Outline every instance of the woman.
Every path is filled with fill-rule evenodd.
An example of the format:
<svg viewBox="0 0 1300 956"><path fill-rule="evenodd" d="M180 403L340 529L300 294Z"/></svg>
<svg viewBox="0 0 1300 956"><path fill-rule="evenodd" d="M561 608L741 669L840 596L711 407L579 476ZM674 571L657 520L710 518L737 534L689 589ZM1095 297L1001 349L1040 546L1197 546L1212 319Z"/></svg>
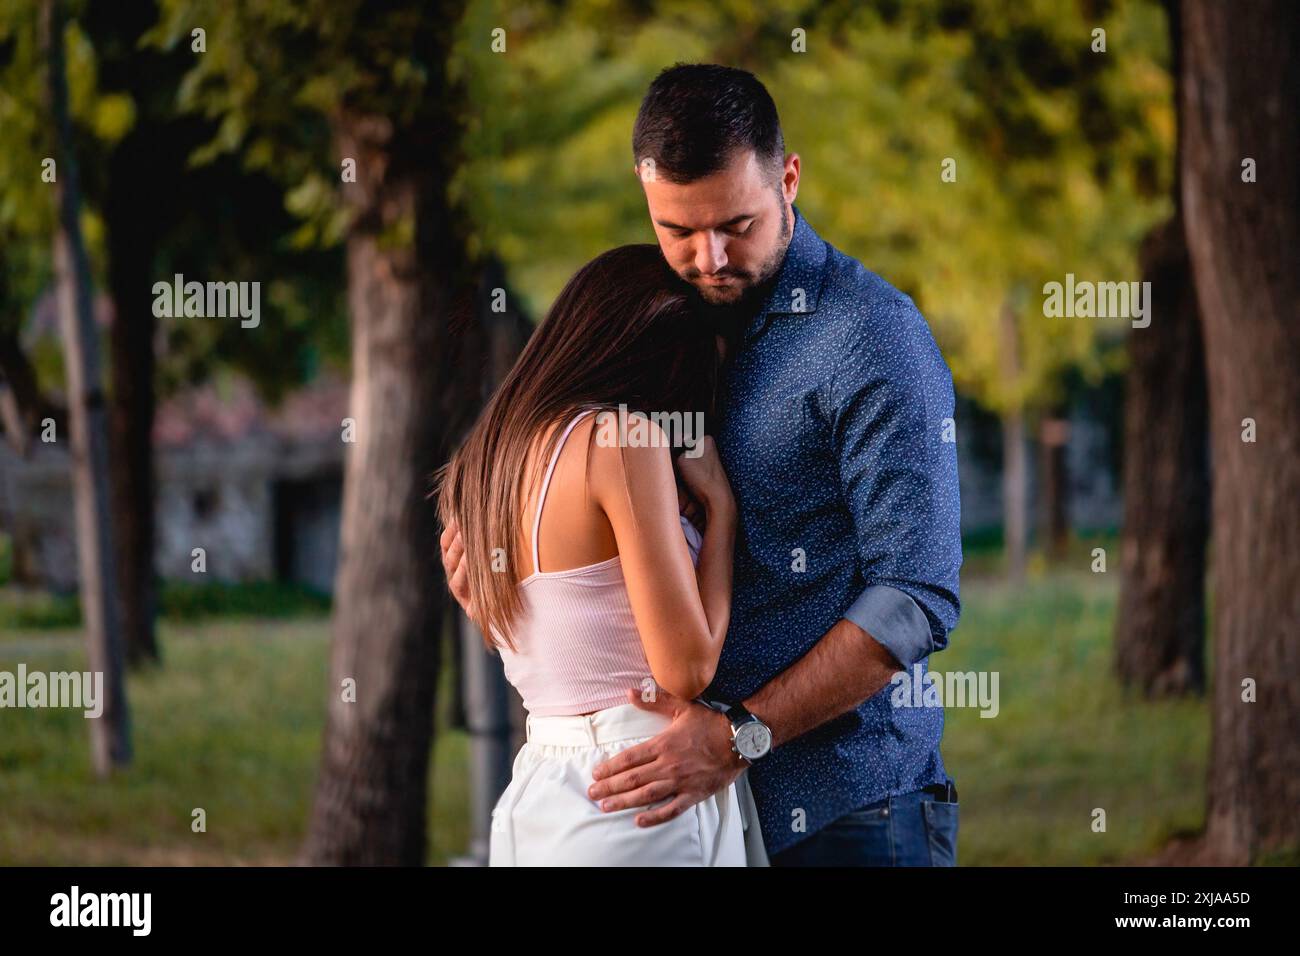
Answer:
<svg viewBox="0 0 1300 956"><path fill-rule="evenodd" d="M648 697L661 689L688 700L700 694L713 678L729 618L736 509L711 438L688 450L668 447L672 437L645 420L695 422L713 415L718 366L717 341L654 245L630 245L607 252L586 265L570 280L440 479L440 512L453 552L467 578L468 612L503 658L506 674L528 709L528 741L515 759L512 781L493 812L490 865L745 865L745 826L754 845L757 833L745 780L654 827L638 827L633 820L644 808L605 813L586 795L596 764L667 727L670 719L627 702L630 688ZM686 500L704 514L702 536L679 511Z"/></svg>

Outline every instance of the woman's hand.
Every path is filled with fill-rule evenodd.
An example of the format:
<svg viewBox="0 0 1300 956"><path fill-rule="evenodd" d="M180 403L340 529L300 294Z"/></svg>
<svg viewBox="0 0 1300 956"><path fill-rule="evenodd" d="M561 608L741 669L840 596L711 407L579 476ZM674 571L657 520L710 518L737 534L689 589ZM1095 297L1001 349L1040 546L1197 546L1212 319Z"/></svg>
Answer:
<svg viewBox="0 0 1300 956"><path fill-rule="evenodd" d="M702 505L708 518L718 515L735 514L735 504L733 494L712 437L705 435L699 447L700 454L696 457L689 457L685 452L676 458L677 471L690 494Z"/></svg>
<svg viewBox="0 0 1300 956"><path fill-rule="evenodd" d="M679 476L677 480L678 490L679 511L691 524L702 535L706 527L706 517L702 505L687 491Z"/></svg>

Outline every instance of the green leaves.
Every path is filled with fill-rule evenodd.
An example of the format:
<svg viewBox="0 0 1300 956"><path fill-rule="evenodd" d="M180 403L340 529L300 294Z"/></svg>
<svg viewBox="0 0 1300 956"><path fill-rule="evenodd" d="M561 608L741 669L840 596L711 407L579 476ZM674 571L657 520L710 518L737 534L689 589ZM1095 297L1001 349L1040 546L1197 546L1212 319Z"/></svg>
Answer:
<svg viewBox="0 0 1300 956"><path fill-rule="evenodd" d="M1043 318L1041 286L1070 272L1094 280L1136 279L1135 249L1146 228L1168 214L1174 133L1165 21L1155 2L1131 0L1094 15L1090 4L1040 0L1006 4L998 0L788 3L756 13L749 4L690 4L665 0L628 9L590 0L562 3L475 0L461 27L453 69L463 76L473 105L465 166L457 182L478 223L479 242L500 252L534 315L541 312L575 268L599 251L623 242L653 241L640 189L631 173L630 132L640 98L655 72L675 62L716 60L755 70L778 102L789 150L801 154L804 173L797 202L823 236L914 297L936 332L960 388L994 411L1050 402L1069 369L1096 377L1109 368L1125 325ZM507 53L491 52L490 31L506 29ZM806 31L807 53L792 53L790 30ZM1107 30L1107 53L1092 52L1092 30ZM940 178L945 160L954 161L955 182ZM1014 347L1018 369L1010 371L1005 356Z"/></svg>
<svg viewBox="0 0 1300 956"><path fill-rule="evenodd" d="M46 89L47 68L41 47L38 18L39 5L35 0L20 0L0 5L0 130L3 134L3 147L0 151L0 323L18 326L50 279L50 252L55 216L52 186L42 176L62 171L44 162L54 157ZM70 109L79 140L87 149L106 149L126 135L134 121L134 109L128 98L99 92L95 50L76 21L67 22L64 35ZM87 202L82 209L84 235L93 260L101 257L103 224L96 209Z"/></svg>

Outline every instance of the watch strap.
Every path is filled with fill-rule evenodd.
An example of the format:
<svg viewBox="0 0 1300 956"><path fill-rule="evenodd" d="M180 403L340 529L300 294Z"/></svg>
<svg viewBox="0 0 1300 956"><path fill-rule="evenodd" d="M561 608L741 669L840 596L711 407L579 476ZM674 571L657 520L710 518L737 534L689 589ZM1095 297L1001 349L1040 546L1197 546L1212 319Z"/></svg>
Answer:
<svg viewBox="0 0 1300 956"><path fill-rule="evenodd" d="M725 702L712 700L699 696L695 701L727 717L733 728L733 733L741 724L758 719L740 704L729 704Z"/></svg>
<svg viewBox="0 0 1300 956"><path fill-rule="evenodd" d="M738 729L742 724L758 720L758 718L750 712L742 705L742 704L738 704L722 705L726 708L722 711L730 720L734 729Z"/></svg>
<svg viewBox="0 0 1300 956"><path fill-rule="evenodd" d="M733 749L740 753L735 741L736 734L743 725L753 722L761 723L760 719L741 704L737 703L730 704L720 701L709 700L700 695L695 700L703 705L724 715L731 724L733 739ZM740 754L746 763L752 764L751 759Z"/></svg>

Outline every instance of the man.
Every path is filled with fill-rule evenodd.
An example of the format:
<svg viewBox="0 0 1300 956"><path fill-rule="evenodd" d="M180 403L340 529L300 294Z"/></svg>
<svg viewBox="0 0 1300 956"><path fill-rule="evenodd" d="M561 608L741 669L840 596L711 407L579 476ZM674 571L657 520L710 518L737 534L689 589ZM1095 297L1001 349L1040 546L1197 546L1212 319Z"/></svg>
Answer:
<svg viewBox="0 0 1300 956"><path fill-rule="evenodd" d="M786 153L776 108L762 83L745 71L710 65L680 65L662 72L650 86L633 128L634 161L661 250L672 269L735 327L728 347L727 402L718 443L740 512L731 622L714 682L699 702L663 695L646 703L633 691L628 700L673 716L670 728L598 765L589 794L606 812L644 806L639 825L658 825L732 782L747 767L769 858L774 865L954 865L957 828L957 795L941 759L942 707L893 707L889 685L897 671L925 672L929 653L943 648L958 617L959 505L955 444L944 439L954 411L951 376L922 317L909 298L819 238L794 205L800 178L799 155ZM444 561L459 601L467 598L444 536Z"/></svg>

